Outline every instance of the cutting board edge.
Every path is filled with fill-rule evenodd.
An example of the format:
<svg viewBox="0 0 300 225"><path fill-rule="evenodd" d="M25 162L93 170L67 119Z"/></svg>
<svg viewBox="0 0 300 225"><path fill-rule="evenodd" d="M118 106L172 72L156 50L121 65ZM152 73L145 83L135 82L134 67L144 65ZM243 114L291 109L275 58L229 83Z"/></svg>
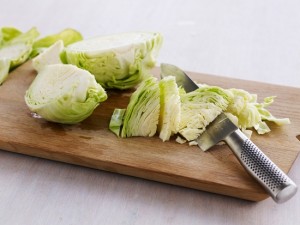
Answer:
<svg viewBox="0 0 300 225"><path fill-rule="evenodd" d="M256 192L251 192L251 189L243 190L239 187L235 187L223 184L210 182L210 181L199 180L183 176L171 174L166 172L143 169L130 165L113 162L68 154L63 154L59 151L55 152L50 150L43 149L43 150L29 146L23 145L19 143L16 144L12 143L5 143L0 141L0 149L10 152L24 155L34 157L80 166L120 174L156 182L193 189L195 190L228 196L254 202L265 200L269 197L266 193Z"/></svg>

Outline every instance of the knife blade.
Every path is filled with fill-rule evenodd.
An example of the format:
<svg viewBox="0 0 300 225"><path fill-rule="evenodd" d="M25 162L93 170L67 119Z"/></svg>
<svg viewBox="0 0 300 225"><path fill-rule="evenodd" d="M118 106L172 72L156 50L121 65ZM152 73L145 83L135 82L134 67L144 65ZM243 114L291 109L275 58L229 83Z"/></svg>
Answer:
<svg viewBox="0 0 300 225"><path fill-rule="evenodd" d="M247 137L243 133L224 113L221 113L214 121L207 126L205 132L199 136L196 140L200 148L205 151L221 141L225 141L246 171L255 178L273 199L276 203L282 203L293 197L297 191L297 187L295 183L277 166ZM170 76L175 76L177 85L183 87L187 93L200 88L197 84L191 80L185 72L176 66L170 64L162 63L161 66L161 77Z"/></svg>

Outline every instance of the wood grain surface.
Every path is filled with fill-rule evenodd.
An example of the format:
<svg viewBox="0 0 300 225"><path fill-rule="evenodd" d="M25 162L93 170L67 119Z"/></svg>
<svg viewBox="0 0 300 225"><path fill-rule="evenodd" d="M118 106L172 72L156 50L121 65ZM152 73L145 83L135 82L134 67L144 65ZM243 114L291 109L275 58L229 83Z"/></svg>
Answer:
<svg viewBox="0 0 300 225"><path fill-rule="evenodd" d="M148 138L139 137L124 139L118 138L108 130L109 120L114 108L124 108L127 104L132 91L108 91L108 100L100 105L88 119L76 125L64 125L51 123L39 118L35 118L25 105L24 98L24 93L36 75L30 61L12 72L0 90L0 121L1 125L0 138L0 148L5 150L69 163L157 181L206 191L254 201L259 201L268 197L265 192L244 170L227 146L217 146L207 152L203 152L196 146L190 147L186 144L180 145L173 140L163 143L158 137ZM232 87L245 89L251 92L258 93L261 101L264 97L277 94L276 102L269 108L275 116L288 117L293 121L291 125L278 127L271 124L272 132L263 136L253 135L253 141L285 172L289 171L299 152L299 134L300 120L297 116L300 106L294 103L300 98L300 90L296 88L240 80L188 72L190 76L199 82L228 88ZM157 68L153 72L156 76L159 72Z"/></svg>

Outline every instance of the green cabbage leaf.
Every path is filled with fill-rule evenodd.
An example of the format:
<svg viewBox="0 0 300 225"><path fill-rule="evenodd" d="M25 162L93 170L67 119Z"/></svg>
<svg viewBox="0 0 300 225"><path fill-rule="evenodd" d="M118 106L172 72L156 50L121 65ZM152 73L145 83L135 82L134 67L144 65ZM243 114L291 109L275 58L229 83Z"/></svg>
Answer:
<svg viewBox="0 0 300 225"><path fill-rule="evenodd" d="M34 41L39 35L39 33L35 27L24 33L14 28L9 27L5 27L1 29L0 36L0 56L1 64L4 68L1 68L0 81L0 85L4 82L8 75L9 71L25 62L29 57L32 50L32 46ZM9 63L9 70L6 69Z"/></svg>
<svg viewBox="0 0 300 225"><path fill-rule="evenodd" d="M41 53L54 44L60 40L63 41L63 45L66 46L67 46L73 43L83 40L81 33L74 29L68 28L69 29L64 29L64 30L56 34L46 36L40 39L35 41L33 44L33 49L31 53L30 57L33 58Z"/></svg>

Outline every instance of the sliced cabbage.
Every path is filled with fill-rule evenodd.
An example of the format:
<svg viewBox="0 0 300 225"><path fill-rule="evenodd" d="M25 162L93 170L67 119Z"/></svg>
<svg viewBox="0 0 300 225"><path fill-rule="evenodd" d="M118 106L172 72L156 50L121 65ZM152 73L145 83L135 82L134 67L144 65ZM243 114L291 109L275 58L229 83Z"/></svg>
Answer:
<svg viewBox="0 0 300 225"><path fill-rule="evenodd" d="M181 93L181 119L179 127L179 132L183 137L189 141L195 140L199 135L205 131L207 125L213 121L217 116L227 108L232 98L231 93L219 87L213 86L203 86L198 89L192 92L186 93Z"/></svg>
<svg viewBox="0 0 300 225"><path fill-rule="evenodd" d="M156 133L158 124L159 117L160 103L160 93L158 84L157 79L153 77L149 77L149 78L142 82L135 92L131 96L130 100L123 118L122 114L122 110L116 109L111 120L110 125L110 130L124 138L126 137L139 136L147 136L151 137ZM122 126L120 130L116 124L121 124L121 121L123 121Z"/></svg>
<svg viewBox="0 0 300 225"><path fill-rule="evenodd" d="M98 37L77 42L66 47L64 57L65 63L73 64L90 72L95 76L97 81L105 88L109 88L126 89L134 87L146 78L149 74L149 70L155 66L156 59L159 50L162 44L162 37L159 33L141 32L134 32L130 33L125 33L107 36Z"/></svg>
<svg viewBox="0 0 300 225"><path fill-rule="evenodd" d="M41 69L25 94L25 101L30 110L45 119L49 121L66 124L74 124L80 122L90 116L99 103L105 101L107 97L105 90L97 83L93 75L91 75L88 71L80 69L74 65L55 64L46 66Z"/></svg>
<svg viewBox="0 0 300 225"><path fill-rule="evenodd" d="M62 40L60 40L56 42L32 60L32 64L34 69L38 71L40 71L44 66L54 64L62 64L62 62L60 58L60 55L64 48L64 45Z"/></svg>
<svg viewBox="0 0 300 225"><path fill-rule="evenodd" d="M181 115L181 105L180 101L179 90L174 76L169 76L164 78L159 82L160 92L160 111L159 128L158 126L159 133L159 137L164 141L169 140L172 135L178 132Z"/></svg>
<svg viewBox="0 0 300 225"><path fill-rule="evenodd" d="M265 98L263 103L257 103L257 95L253 94L241 89L229 89L233 96L233 99L229 105L226 111L227 114L231 114L237 117L238 125L241 130L245 130L249 128L254 128L258 134L262 134L266 133L270 131L269 127L265 121L275 122L278 125L290 124L290 120L287 118L276 118L266 109L269 105L273 103L275 97L272 96Z"/></svg>
<svg viewBox="0 0 300 225"><path fill-rule="evenodd" d="M63 41L63 45L66 46L67 46L73 43L83 40L81 33L73 29L68 28L56 34L50 35L47 36L35 41L33 44L33 50L31 53L30 57L33 58L44 51L46 49L51 46L55 43L60 40Z"/></svg>
<svg viewBox="0 0 300 225"><path fill-rule="evenodd" d="M124 114L125 116L126 109L115 109L111 118L109 126L109 129L118 136L120 136L121 129L123 124Z"/></svg>
<svg viewBox="0 0 300 225"><path fill-rule="evenodd" d="M260 135L270 131L266 121L271 121L279 125L290 124L289 118L276 118L265 108L274 102L274 96L265 98L263 103L257 103L257 96L241 89L224 89L216 86L200 85L197 90L187 93L182 88L178 88L173 77L165 77L165 78L158 83L153 77L146 80L133 94L128 105L127 109L116 109L111 119L110 126L110 130L119 136L123 137L140 136L153 136L158 129L160 137L163 141L169 140L170 136L177 133L176 141L182 144L188 141L190 145L196 145L195 141L206 129L207 125L213 121L223 111L234 124L238 126L246 136L250 138L252 131L250 128L254 128ZM157 130L157 123L159 117L159 125Z"/></svg>

